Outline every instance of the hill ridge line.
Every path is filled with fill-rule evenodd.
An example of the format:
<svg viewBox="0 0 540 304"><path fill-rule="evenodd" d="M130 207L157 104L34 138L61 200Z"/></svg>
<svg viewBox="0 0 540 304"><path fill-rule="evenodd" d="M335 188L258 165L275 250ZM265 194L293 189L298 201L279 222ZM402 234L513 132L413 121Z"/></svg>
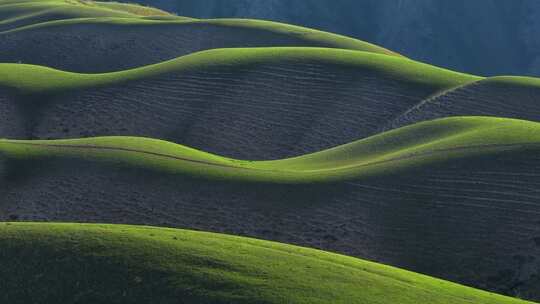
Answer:
<svg viewBox="0 0 540 304"><path fill-rule="evenodd" d="M414 153L410 153L405 155L361 164L331 168L308 170L282 170L251 167L237 166L226 164L220 164L208 161L199 160L162 153L128 148L92 145L73 145L53 144L3 141L1 143L5 143L15 145L38 146L56 148L85 149L102 150L126 152L130 152L155 156L163 158L174 159L194 163L225 168L260 171L265 172L310 172L328 172L346 169L361 168L403 160L412 159L419 157L435 155L439 153L448 152L456 152L477 149L528 147L540 146L540 142L524 142L508 144L482 144L466 146L458 146L449 148L437 149ZM278 162L281 160L273 160L271 161L254 161L257 162ZM232 161L242 161L244 160L230 159Z"/></svg>

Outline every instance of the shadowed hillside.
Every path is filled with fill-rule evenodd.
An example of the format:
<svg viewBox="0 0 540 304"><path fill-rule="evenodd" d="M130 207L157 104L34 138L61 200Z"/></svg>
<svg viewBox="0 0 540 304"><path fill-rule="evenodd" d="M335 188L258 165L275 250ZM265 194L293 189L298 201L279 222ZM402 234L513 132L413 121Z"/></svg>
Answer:
<svg viewBox="0 0 540 304"><path fill-rule="evenodd" d="M537 279L540 228L537 217L540 207L535 185L540 182L537 169L540 164L538 154L540 128L538 123L489 118L456 118L420 124L378 135L353 144L298 158L269 162L249 162L226 159L169 144L133 139L112 138L63 141L0 141L0 150L4 153L1 214L6 218L36 221L71 221L145 224L191 228L244 235L325 249L365 258L486 289L533 298L538 297Z"/></svg>
<svg viewBox="0 0 540 304"><path fill-rule="evenodd" d="M126 18L136 18L146 16L173 16L163 11L133 4L113 3L106 3L89 1L71 0L41 0L16 1L6 0L0 1L0 31L5 31L21 27L58 20L62 20L82 18L101 18L105 17Z"/></svg>
<svg viewBox="0 0 540 304"><path fill-rule="evenodd" d="M267 159L291 156L332 147L374 134L389 121L436 92L464 84L479 78L436 68L397 57L342 50L294 48L258 49L215 50L195 54L157 65L119 73L96 75L73 74L27 65L4 65L3 89L6 95L1 103L5 114L1 136L20 139L81 137L111 135L135 135L165 139L228 156L252 159Z"/></svg>
<svg viewBox="0 0 540 304"><path fill-rule="evenodd" d="M0 128L1 136L22 139L43 139L117 135L144 136L169 140L214 153L245 159L275 159L318 151L370 136L382 131L427 120L452 116L497 116L540 121L537 109L538 80L530 78L484 78L452 72L398 57L355 51L313 48L258 48L254 49L221 49L197 53L159 64L122 72L96 75L67 73L36 66L6 64L2 66L4 78L0 83L3 93L0 103L4 113L4 123Z"/></svg>

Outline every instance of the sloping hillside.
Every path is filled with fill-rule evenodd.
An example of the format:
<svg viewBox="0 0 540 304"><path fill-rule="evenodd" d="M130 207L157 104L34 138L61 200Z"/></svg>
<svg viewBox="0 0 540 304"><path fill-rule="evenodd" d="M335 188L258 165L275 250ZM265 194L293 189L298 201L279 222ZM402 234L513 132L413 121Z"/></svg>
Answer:
<svg viewBox="0 0 540 304"><path fill-rule="evenodd" d="M468 158L510 152L518 154L524 151L534 151L540 143L540 124L526 121L480 117L458 117L423 123L384 133L356 142L315 153L282 160L266 161L251 161L231 159L207 153L165 141L133 137L107 137L80 139L54 140L0 140L0 152L9 159L62 158L88 160L101 160L154 170L160 172L199 177L207 179L225 179L231 181L280 183L289 184L342 181L353 179L360 179L397 174L402 170L432 165L441 162L451 162L455 159Z"/></svg>
<svg viewBox="0 0 540 304"><path fill-rule="evenodd" d="M313 152L350 142L374 134L396 117L432 94L475 81L481 78L444 70L396 57L356 51L307 48L257 48L253 49L225 49L200 52L160 64L123 72L95 75L66 73L34 66L6 64L0 67L0 86L5 93L1 103L5 114L0 136L23 139L37 139L115 135L145 136L169 140L211 152L239 158L254 159L273 159Z"/></svg>
<svg viewBox="0 0 540 304"><path fill-rule="evenodd" d="M17 28L51 21L84 18L101 18L105 17L126 18L133 18L145 16L173 16L163 11L159 10L132 4L112 3L103 3L90 1L68 0L52 0L5 1L0 1L0 31L5 31Z"/></svg>
<svg viewBox="0 0 540 304"><path fill-rule="evenodd" d="M140 2L166 9L179 14L202 18L230 17L263 19L295 24L342 34L372 42L403 54L411 58L454 70L482 75L519 75L540 76L540 2L536 0L503 1L497 0L460 0L450 1L414 0L385 1L375 0L341 0L337 1L311 0L235 0L231 2L218 0L178 1L160 0L140 0Z"/></svg>
<svg viewBox="0 0 540 304"><path fill-rule="evenodd" d="M12 303L59 303L80 303L82 299L96 303L150 303L159 299L159 303L225 303L383 303L426 303L525 304L529 302L503 297L401 270L356 259L299 247L237 237L181 230L126 226L63 224L8 224L0 224L0 273L4 280L0 288L0 301ZM7 262L16 258L18 263Z"/></svg>
<svg viewBox="0 0 540 304"><path fill-rule="evenodd" d="M345 146L297 158L267 162L250 162L227 159L164 142L133 138L110 138L58 141L1 141L0 148L4 153L1 214L6 218L36 221L77 221L163 225L237 234L326 249L373 260L499 292L524 295L533 298L538 295L537 278L540 229L537 218L540 208L535 184L539 183L539 123L491 118L454 118L420 124L385 133Z"/></svg>
<svg viewBox="0 0 540 304"><path fill-rule="evenodd" d="M69 71L95 73L122 70L160 62L198 51L217 48L236 47L269 47L304 46L348 49L395 55L397 54L375 45L348 37L290 25L265 21L233 19L199 20L183 17L165 16L159 11L154 13L151 9L133 5L79 1L44 1L34 0L21 3L8 1L0 2L0 50L0 62L10 62L42 65Z"/></svg>
<svg viewBox="0 0 540 304"><path fill-rule="evenodd" d="M0 0L0 115L0 220L14 221L134 224L175 227L234 234L324 249L403 268L486 290L532 299L540 299L540 195L540 157L539 79L514 77L478 77L423 64L367 42L305 28L259 20L223 19L191 19L136 5L88 1ZM166 229L74 224L0 224L0 276L10 279L0 286L0 302L20 303L95 302L105 298L116 302L159 301L189 301L200 303L350 302L351 298L361 303L521 303L513 300L383 266L311 250L240 238ZM86 267L83 272L72 272L74 265Z"/></svg>

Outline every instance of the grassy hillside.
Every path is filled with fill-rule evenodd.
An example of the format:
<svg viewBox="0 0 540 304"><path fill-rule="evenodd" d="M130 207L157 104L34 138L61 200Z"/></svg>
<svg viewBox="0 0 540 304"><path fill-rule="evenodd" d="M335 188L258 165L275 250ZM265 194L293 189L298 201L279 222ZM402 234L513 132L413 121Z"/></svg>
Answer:
<svg viewBox="0 0 540 304"><path fill-rule="evenodd" d="M10 132L6 126L0 136L19 139L38 138L65 138L116 135L133 135L164 139L185 144L204 150L233 157L252 159L280 158L317 151L372 135L394 117L404 112L428 96L481 79L477 77L452 72L402 58L365 52L322 48L248 48L244 49L218 49L196 53L158 64L120 72L101 74L85 74L69 73L36 66L9 64L0 65L0 87L6 95L4 104L5 126L14 125ZM13 125L12 120L21 120L22 124Z"/></svg>
<svg viewBox="0 0 540 304"><path fill-rule="evenodd" d="M305 28L264 21L232 19L200 20L174 16L151 8L111 2L37 1L0 1L0 75L0 220L149 224L235 234L325 249L404 268L487 290L534 299L540 298L540 252L539 199L540 134L539 79L515 77L484 78L455 72L416 62L386 49L359 40ZM0 302L79 301L77 297L122 302L178 301L178 296L194 303L281 303L287 300L300 303L390 303L516 303L520 302L380 265L311 250L241 238L166 229L66 224L0 224L0 276L11 279L0 287ZM16 255L24 264L11 263Z"/></svg>
<svg viewBox="0 0 540 304"><path fill-rule="evenodd" d="M108 2L92 1L83 0L83 4L88 6L92 6L109 9L117 11L124 11L138 16L149 17L161 17L166 18L175 16L167 12L153 7L140 5L131 3L125 3L113 1ZM192 19L187 17L180 17L185 18Z"/></svg>
<svg viewBox="0 0 540 304"><path fill-rule="evenodd" d="M234 16L278 21L292 23L357 37L380 44L416 59L452 69L483 75L540 75L537 52L540 40L536 38L539 25L540 7L536 0L507 1L479 0L475 1L461 0L449 2L411 1L404 5L400 5L401 1L357 0L340 0L339 2L314 0L294 1L279 0L267 1L235 0L233 4L220 0L178 1L156 0L139 0L140 3L146 3L196 17L204 16L208 18L224 16Z"/></svg>
<svg viewBox="0 0 540 304"><path fill-rule="evenodd" d="M294 158L272 161L247 161L227 158L159 140L131 137L110 137L41 141L21 141L5 139L0 141L1 219L6 220L119 223L161 225L235 234L319 248L376 261L492 291L538 299L537 278L540 260L531 258L540 255L538 216L540 209L538 202L540 132L538 123L500 118L458 117L422 123L387 132L331 149Z"/></svg>
<svg viewBox="0 0 540 304"><path fill-rule="evenodd" d="M314 61L366 71L374 71L381 75L388 75L396 81L406 82L425 87L431 90L434 95L439 91L448 89L482 79L476 76L458 73L402 58L381 55L373 53L338 49L312 48L248 48L220 49L204 51L156 64L124 71L99 74L85 74L61 71L41 66L21 64L0 63L0 85L7 88L12 88L23 94L30 94L34 93L45 94L103 86L147 78L157 77L170 73L180 73L223 66L235 66L239 69L248 66L286 62Z"/></svg>
<svg viewBox="0 0 540 304"><path fill-rule="evenodd" d="M137 18L145 16L171 16L167 13L160 10L133 4L107 3L102 3L90 1L67 0L63 1L59 0L55 1L43 0L33 0L31 1L0 1L0 31L5 31L16 28L58 20L62 20L82 18L101 18L105 17L126 18Z"/></svg>
<svg viewBox="0 0 540 304"><path fill-rule="evenodd" d="M269 161L245 161L226 158L167 142L152 139L129 137L111 137L44 141L0 140L0 151L9 158L20 159L30 159L56 157L73 158L92 160L103 160L178 174L201 176L207 178L223 178L230 180L295 183L325 182L370 177L391 173L407 168L427 166L431 163L447 162L457 158L465 158L479 155L488 157L501 152L519 155L520 151L540 148L540 123L497 118L469 117L457 117L422 123L388 132L349 144L313 154L283 160Z"/></svg>
<svg viewBox="0 0 540 304"><path fill-rule="evenodd" d="M539 92L538 80L533 78L507 77L483 78L453 72L402 58L358 51L318 48L241 48L203 51L158 64L119 72L100 74L71 73L38 66L19 64L0 64L0 88L4 95L4 130L0 130L0 136L21 139L67 138L124 135L158 138L180 143L213 153L252 160L284 158L326 149L376 134L382 131L423 121L453 116L493 116L540 121L535 92Z"/></svg>
<svg viewBox="0 0 540 304"><path fill-rule="evenodd" d="M268 21L235 19L198 20L190 18L173 16L161 11L136 5L111 2L77 1L36 1L19 2L7 1L0 2L0 47L3 51L0 55L0 62L18 62L42 65L72 71L97 73L127 69L160 62L202 50L221 48L256 47L323 47L364 51L390 55L401 56L393 52L373 44L348 37L306 28Z"/></svg>
<svg viewBox="0 0 540 304"><path fill-rule="evenodd" d="M26 13L31 13L37 9L42 10L43 12L67 9L74 15L67 15L73 18L98 17L125 17L148 16L170 16L171 14L159 9L134 3L125 3L113 1L101 2L103 1L83 0L0 0L0 12L5 13L13 12ZM118 15L106 15L115 11ZM90 12L94 12L94 15L85 15Z"/></svg>
<svg viewBox="0 0 540 304"><path fill-rule="evenodd" d="M96 303L153 303L158 297L160 303L296 303L442 303L446 304L479 303L527 303L401 270L361 260L304 248L238 237L192 231L145 227L100 225L0 223L0 273L4 280L0 288L0 300L11 303L59 303L79 303L92 301Z"/></svg>

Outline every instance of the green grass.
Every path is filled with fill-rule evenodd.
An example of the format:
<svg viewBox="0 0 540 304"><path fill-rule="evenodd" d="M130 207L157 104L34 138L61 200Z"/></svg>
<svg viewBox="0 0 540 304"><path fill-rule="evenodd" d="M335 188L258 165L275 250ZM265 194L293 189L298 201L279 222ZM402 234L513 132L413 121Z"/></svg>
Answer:
<svg viewBox="0 0 540 304"><path fill-rule="evenodd" d="M491 77L486 79L485 83L488 83L493 85L508 86L522 87L533 88L540 88L540 78L527 77L511 76L497 76L495 77Z"/></svg>
<svg viewBox="0 0 540 304"><path fill-rule="evenodd" d="M348 69L379 73L397 81L428 89L434 93L483 79L475 76L458 73L424 64L403 58L367 52L347 50L322 48L236 48L234 49L216 49L199 52L161 63L130 70L101 74L80 74L61 71L39 66L20 64L0 64L0 86L16 90L22 94L45 94L117 84L126 81L155 77L169 73L181 73L198 71L218 66L231 66L240 69L247 66L254 66L273 63L314 61L324 64L344 67Z"/></svg>
<svg viewBox="0 0 540 304"><path fill-rule="evenodd" d="M132 3L124 3L113 1L108 2L94 1L82 1L85 5L89 6L93 6L103 8L119 11L127 12L139 16L154 16L173 17L177 17L165 11L152 7L140 5Z"/></svg>
<svg viewBox="0 0 540 304"><path fill-rule="evenodd" d="M4 223L0 225L0 303L71 303L83 298L90 302L133 303L177 303L181 299L188 303L450 303L526 303L519 300L504 297L386 266L344 256L282 244L217 234L160 228L108 225ZM108 137L62 140L0 140L0 154L10 160L20 160L56 158L103 162L115 166L139 167L160 172L208 179L247 182L292 183L323 183L377 177L446 162L476 157L486 158L503 153L540 152L540 123L500 118L474 117L456 117L421 123L380 134L332 149L288 159L268 161L249 161L226 158L161 140L133 137ZM0 64L0 86L40 102L41 96L112 85L174 73L183 73L224 66L241 68L263 64L310 61L374 73L436 94L481 80L503 86L540 87L540 79L517 77L483 78L442 69L410 60L383 48L359 40L314 30L266 21L233 19L199 20L172 16L158 10L129 4L71 0L61 1L0 1L0 25L17 27L4 33L23 32L30 29L81 24L105 24L122 26L209 25L250 30L260 30L297 37L315 44L322 43L333 48L277 48L221 49L199 52L162 63L125 71L101 74L70 73L38 66L19 64Z"/></svg>
<svg viewBox="0 0 540 304"><path fill-rule="evenodd" d="M398 269L354 258L288 245L239 237L201 232L160 228L114 225L11 223L1 223L0 228L0 276L0 300L4 303L223 303L341 303L383 304L392 303L409 304L453 304L470 303L478 304L529 303L524 301L501 296Z"/></svg>
<svg viewBox="0 0 540 304"><path fill-rule="evenodd" d="M34 13L38 11L50 13L67 13L65 17L74 18L107 17L130 17L171 15L159 9L133 4L114 2L102 2L82 0L28 0L22 1L4 0L0 0L0 15L11 14L16 13L20 16Z"/></svg>
<svg viewBox="0 0 540 304"><path fill-rule="evenodd" d="M59 20L65 20L83 18L129 18L138 19L149 16L156 17L173 17L172 15L160 10L132 4L108 3L102 3L90 1L69 0L37 1L0 1L0 28L7 30ZM189 20L189 18L183 18L175 17L175 20Z"/></svg>
<svg viewBox="0 0 540 304"><path fill-rule="evenodd" d="M481 117L456 117L425 122L386 132L355 142L324 151L283 160L263 161L249 161L230 159L161 140L132 137L109 137L57 140L0 140L0 152L10 159L30 159L63 158L97 161L104 161L116 165L140 167L167 173L206 178L249 182L298 183L328 182L375 177L454 160L476 157L488 157L500 153L520 153L524 151L540 151L540 123L509 119Z"/></svg>
<svg viewBox="0 0 540 304"><path fill-rule="evenodd" d="M5 26L11 28L60 19L79 18L112 17L135 17L135 15L120 11L116 11L94 7L83 8L79 5L73 5L61 2L26 2L22 3L6 4L0 5L0 18L1 16L0 26Z"/></svg>

